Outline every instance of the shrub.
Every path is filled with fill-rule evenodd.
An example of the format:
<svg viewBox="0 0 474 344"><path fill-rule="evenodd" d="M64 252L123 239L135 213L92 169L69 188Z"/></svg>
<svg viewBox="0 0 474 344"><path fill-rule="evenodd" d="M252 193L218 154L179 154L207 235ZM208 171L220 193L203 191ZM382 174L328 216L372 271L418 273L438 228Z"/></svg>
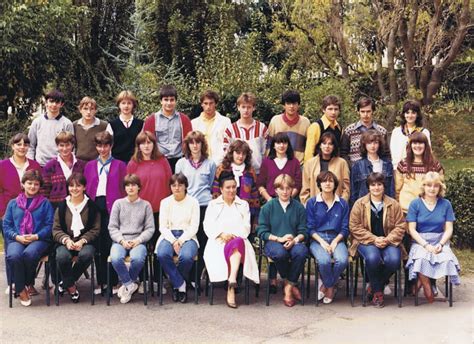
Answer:
<svg viewBox="0 0 474 344"><path fill-rule="evenodd" d="M452 202L456 219L454 223L454 231L452 239L455 246L459 248L474 248L474 169L467 168L457 172L454 176L453 176L447 180L447 191L446 198Z"/></svg>

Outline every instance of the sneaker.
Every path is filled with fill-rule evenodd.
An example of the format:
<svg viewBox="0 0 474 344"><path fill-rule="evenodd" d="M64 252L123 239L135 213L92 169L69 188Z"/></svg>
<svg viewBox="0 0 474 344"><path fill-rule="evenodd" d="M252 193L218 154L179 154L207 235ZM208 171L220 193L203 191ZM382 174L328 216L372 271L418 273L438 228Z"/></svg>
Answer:
<svg viewBox="0 0 474 344"><path fill-rule="evenodd" d="M19 297L21 305L25 306L26 307L31 305L31 298L29 294L27 289L25 288L20 292Z"/></svg>
<svg viewBox="0 0 474 344"><path fill-rule="evenodd" d="M63 281L60 281L58 284L58 291L59 295L63 295L65 291L65 290L64 286Z"/></svg>
<svg viewBox="0 0 474 344"><path fill-rule="evenodd" d="M125 288L125 285L121 285L118 289L117 294L118 298L122 298L123 292Z"/></svg>
<svg viewBox="0 0 474 344"><path fill-rule="evenodd" d="M7 288L5 290L5 294L8 295L9 295L10 289L10 288L8 285ZM15 294L15 284L12 284L12 293Z"/></svg>
<svg viewBox="0 0 474 344"><path fill-rule="evenodd" d="M385 285L383 293L385 295L391 295L392 293L392 291L389 285Z"/></svg>
<svg viewBox="0 0 474 344"><path fill-rule="evenodd" d="M184 292L179 292L178 298L180 303L187 303L187 295L186 291Z"/></svg>
<svg viewBox="0 0 474 344"><path fill-rule="evenodd" d="M376 292L373 297L372 302L373 305L377 308L383 308L384 306L384 296L382 292Z"/></svg>
<svg viewBox="0 0 474 344"><path fill-rule="evenodd" d="M137 291L138 287L139 286L135 283L131 283L129 286L125 286L122 293L122 297L120 298L120 302L123 304L128 303L131 299L132 295Z"/></svg>
<svg viewBox="0 0 474 344"><path fill-rule="evenodd" d="M94 290L94 294L97 295L103 294L102 293L102 287L100 286L96 286Z"/></svg>
<svg viewBox="0 0 474 344"><path fill-rule="evenodd" d="M33 285L31 285L26 287L28 292L30 296L34 296L39 295L39 293Z"/></svg>
<svg viewBox="0 0 474 344"><path fill-rule="evenodd" d="M80 299L80 295L78 290L77 287L73 293L70 293L70 296L73 303L78 303Z"/></svg>

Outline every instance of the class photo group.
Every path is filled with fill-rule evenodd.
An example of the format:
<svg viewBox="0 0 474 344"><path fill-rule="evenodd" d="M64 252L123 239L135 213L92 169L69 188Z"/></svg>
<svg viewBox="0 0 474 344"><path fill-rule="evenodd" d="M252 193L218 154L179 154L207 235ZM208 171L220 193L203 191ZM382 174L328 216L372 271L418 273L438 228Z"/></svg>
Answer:
<svg viewBox="0 0 474 344"><path fill-rule="evenodd" d="M354 260L363 265L363 295L375 308L385 307L384 296L391 294L390 282L396 272L405 271L405 294L424 297L428 304L443 296L436 282L443 277L452 285L459 285L460 265L450 246L455 216L450 201L445 197L444 168L433 154L429 130L425 128L420 102L408 99L399 111L400 125L390 133L374 121L375 101L365 96L355 104L360 120L342 125L337 121L343 104L337 95L326 95L322 101L320 118L314 124L300 113L301 97L297 90L287 90L281 96L282 113L272 117L268 125L254 118L257 99L253 93L241 93L236 104L240 117L234 122L217 111L220 95L211 89L200 94L201 114L192 120L177 109L178 94L174 85L163 85L159 91L162 107L141 120L137 115L138 100L131 91L124 90L115 97L119 116L109 122L96 118L97 102L86 95L77 106L82 117L73 123L63 114L64 93L53 89L44 95L45 111L33 120L27 133L17 133L10 138L11 155L0 162L0 227L3 233L8 300L29 307L39 293L35 284L39 262L48 259L48 271L42 283L47 295L68 296L74 304L82 299L76 282L84 274L92 274L91 294L116 298L123 304L129 303L135 293L147 294L158 283L157 294L168 294L173 302L188 303L188 293L201 294L201 281L211 285L222 283L227 291L225 298L228 308L238 308L238 293L251 282L260 288L263 257L266 262L267 306L269 294L279 294L284 306L291 307L305 300L304 280L305 268L312 259L316 262L315 303L330 304L336 299L340 278L349 279L348 267Z"/></svg>

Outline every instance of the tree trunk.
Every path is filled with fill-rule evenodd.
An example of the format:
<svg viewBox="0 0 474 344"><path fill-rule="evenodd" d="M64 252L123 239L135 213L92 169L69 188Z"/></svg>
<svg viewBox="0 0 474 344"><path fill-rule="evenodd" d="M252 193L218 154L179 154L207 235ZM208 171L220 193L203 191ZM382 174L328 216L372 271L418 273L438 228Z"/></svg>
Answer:
<svg viewBox="0 0 474 344"><path fill-rule="evenodd" d="M416 29L416 23L418 15L418 7L417 0L412 1L412 11L407 11L407 8L405 7L404 15L400 17L399 28L398 33L404 53L405 57L405 72L406 84L408 92L416 87L416 72L415 68L416 60L413 47L414 47L414 33ZM407 24L407 17L409 18Z"/></svg>
<svg viewBox="0 0 474 344"><path fill-rule="evenodd" d="M349 76L349 67L348 60L347 45L344 37L343 26L343 5L341 0L332 0L330 15L329 21L330 25L329 31L332 39L333 40L338 51L339 59L341 70L341 74L344 79L347 79Z"/></svg>

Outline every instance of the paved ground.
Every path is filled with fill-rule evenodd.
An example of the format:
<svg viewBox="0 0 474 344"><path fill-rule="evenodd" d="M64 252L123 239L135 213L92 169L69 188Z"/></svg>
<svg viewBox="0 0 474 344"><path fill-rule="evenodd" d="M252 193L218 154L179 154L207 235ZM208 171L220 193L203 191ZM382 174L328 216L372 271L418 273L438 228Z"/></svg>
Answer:
<svg viewBox="0 0 474 344"><path fill-rule="evenodd" d="M454 307L449 308L447 302L436 302L431 305L424 303L415 308L413 298L405 298L401 309L397 307L395 298L388 297L384 309L362 308L359 298L353 309L341 290L333 304L316 307L310 301L304 306L298 305L289 310L281 303L281 293L272 296L270 308L264 305L264 289L259 299L252 296L250 306L242 305L236 310L226 307L222 288L216 291L215 304L211 307L204 296L200 300L200 304L173 304L169 295L165 295L165 304L160 306L155 298L144 307L141 295L135 295L130 304L122 305L115 298L110 307L106 306L105 299L99 296L95 306L90 306L88 293L89 281L84 279L80 280L81 300L80 304L72 304L68 297L62 297L60 306L46 307L44 290L39 296L34 297L32 307L24 308L15 299L12 310L8 308L8 297L3 292L5 288L3 255L0 255L0 336L0 343L159 343L182 343L189 342L212 343L240 342L247 343L376 343L451 343L458 344L474 342L473 329L473 297L474 277L464 278L461 286L454 288ZM243 304L243 295L239 295L239 299Z"/></svg>

